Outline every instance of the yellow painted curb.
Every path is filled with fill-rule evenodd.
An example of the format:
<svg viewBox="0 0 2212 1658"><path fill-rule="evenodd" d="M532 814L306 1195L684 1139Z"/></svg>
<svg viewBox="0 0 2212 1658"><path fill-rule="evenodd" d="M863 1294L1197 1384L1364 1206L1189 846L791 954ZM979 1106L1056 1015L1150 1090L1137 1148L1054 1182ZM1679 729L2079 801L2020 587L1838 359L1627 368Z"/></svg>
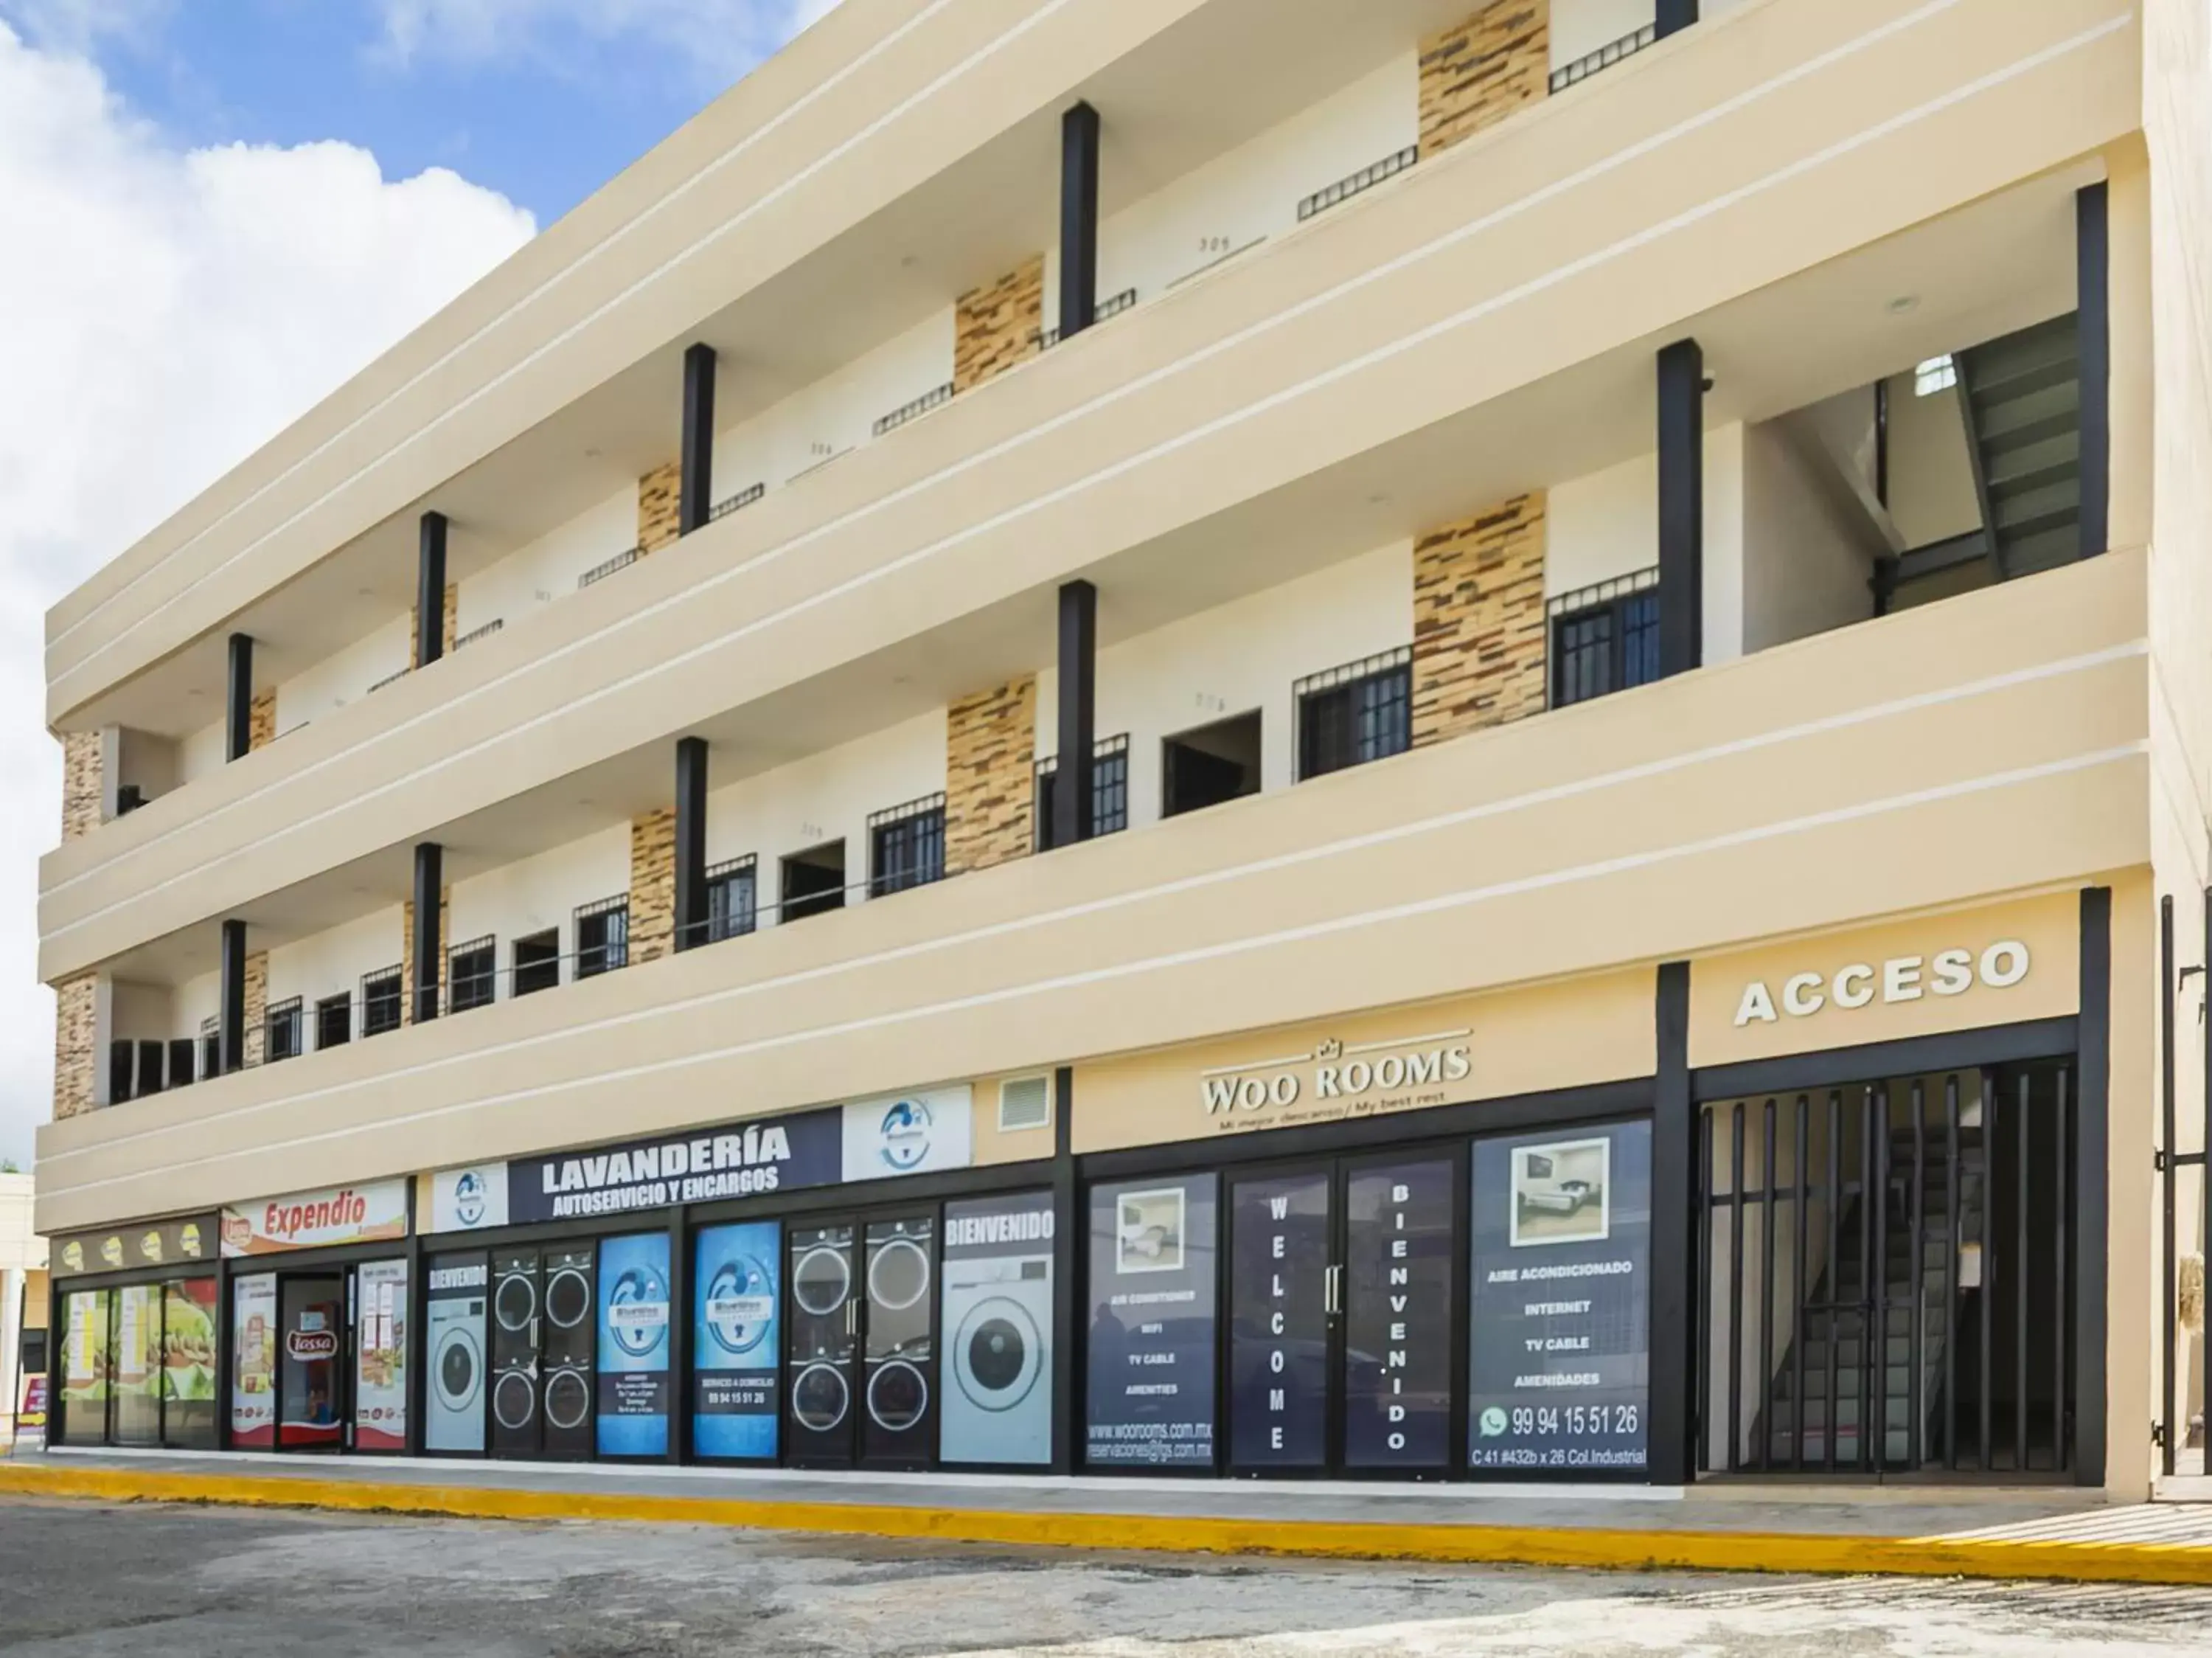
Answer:
<svg viewBox="0 0 2212 1658"><path fill-rule="evenodd" d="M1720 1533L1460 1525L1330 1522L949 1509L437 1485L239 1474L0 1466L0 1494L104 1500L315 1509L517 1521L586 1520L733 1527L799 1533L1005 1545L1631 1570L1725 1570L1821 1575L1879 1574L2212 1585L2212 1549L2185 1545L2031 1542L1965 1542L1808 1533Z"/></svg>

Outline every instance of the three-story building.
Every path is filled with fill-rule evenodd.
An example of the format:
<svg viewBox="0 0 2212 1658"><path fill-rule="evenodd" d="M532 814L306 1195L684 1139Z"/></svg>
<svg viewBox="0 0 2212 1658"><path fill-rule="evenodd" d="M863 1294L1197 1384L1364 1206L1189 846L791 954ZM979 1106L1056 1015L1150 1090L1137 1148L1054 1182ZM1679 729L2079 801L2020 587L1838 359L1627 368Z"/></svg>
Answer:
<svg viewBox="0 0 2212 1658"><path fill-rule="evenodd" d="M63 843L40 869L41 972L58 997L55 1120L40 1139L39 1228L54 1239L57 1442L1097 1473L1692 1480L1727 1474L2053 1480L2137 1495L2201 1447L2201 1364L2177 1287L2201 1261L2209 680L2212 23L2173 0L852 0L54 608L47 718L68 751Z"/></svg>

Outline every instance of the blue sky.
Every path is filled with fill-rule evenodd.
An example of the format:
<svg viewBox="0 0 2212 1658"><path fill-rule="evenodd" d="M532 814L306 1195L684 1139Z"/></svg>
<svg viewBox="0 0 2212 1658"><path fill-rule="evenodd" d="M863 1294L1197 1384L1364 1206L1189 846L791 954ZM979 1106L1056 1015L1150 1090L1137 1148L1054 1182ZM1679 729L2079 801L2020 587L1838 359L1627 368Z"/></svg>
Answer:
<svg viewBox="0 0 2212 1658"><path fill-rule="evenodd" d="M532 210L542 227L566 212L704 106L824 6L801 0L0 0L0 12L32 45L89 56L128 107L180 149L235 142L284 146L337 138L374 152L388 179L409 177L428 167L446 167Z"/></svg>

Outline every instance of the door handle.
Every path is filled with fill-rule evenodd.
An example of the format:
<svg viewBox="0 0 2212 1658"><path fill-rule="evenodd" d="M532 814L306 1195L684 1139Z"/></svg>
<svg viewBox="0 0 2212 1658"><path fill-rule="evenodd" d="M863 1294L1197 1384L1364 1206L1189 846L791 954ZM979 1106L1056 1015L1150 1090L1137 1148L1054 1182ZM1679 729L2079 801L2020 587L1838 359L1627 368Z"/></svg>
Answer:
<svg viewBox="0 0 2212 1658"><path fill-rule="evenodd" d="M846 1333L848 1338L858 1338L859 1302L849 1299L846 1306Z"/></svg>
<svg viewBox="0 0 2212 1658"><path fill-rule="evenodd" d="M1341 1314L1341 1277L1342 1267L1339 1265L1331 1265L1325 1269L1324 1285L1324 1310L1327 1316L1336 1316Z"/></svg>

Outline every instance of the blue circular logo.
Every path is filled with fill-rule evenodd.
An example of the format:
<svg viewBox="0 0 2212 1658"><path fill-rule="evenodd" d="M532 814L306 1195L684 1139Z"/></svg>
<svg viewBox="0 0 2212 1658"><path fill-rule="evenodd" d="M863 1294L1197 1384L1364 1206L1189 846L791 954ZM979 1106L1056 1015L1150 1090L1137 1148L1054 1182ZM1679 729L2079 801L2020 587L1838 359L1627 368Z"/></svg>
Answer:
<svg viewBox="0 0 2212 1658"><path fill-rule="evenodd" d="M471 1169L462 1173L456 1179L453 1191L455 1216L464 1228L472 1228L479 1224L484 1216L487 1197L486 1183L480 1172Z"/></svg>
<svg viewBox="0 0 2212 1658"><path fill-rule="evenodd" d="M904 1173L918 1168L927 1158L931 1147L932 1115L927 1106L920 1100L902 1099L888 1107L879 1127L880 1151L884 1163L895 1172Z"/></svg>
<svg viewBox="0 0 2212 1658"><path fill-rule="evenodd" d="M668 1297L666 1287L657 1272L644 1267L632 1267L623 1273L609 1293L607 1325L617 1345L630 1357L643 1357L661 1345L666 1334Z"/></svg>
<svg viewBox="0 0 2212 1658"><path fill-rule="evenodd" d="M711 1275L706 1301L707 1324L715 1346L729 1356L742 1356L762 1345L772 1326L775 1308L771 1277L765 1265L755 1257L744 1256L722 1262Z"/></svg>

